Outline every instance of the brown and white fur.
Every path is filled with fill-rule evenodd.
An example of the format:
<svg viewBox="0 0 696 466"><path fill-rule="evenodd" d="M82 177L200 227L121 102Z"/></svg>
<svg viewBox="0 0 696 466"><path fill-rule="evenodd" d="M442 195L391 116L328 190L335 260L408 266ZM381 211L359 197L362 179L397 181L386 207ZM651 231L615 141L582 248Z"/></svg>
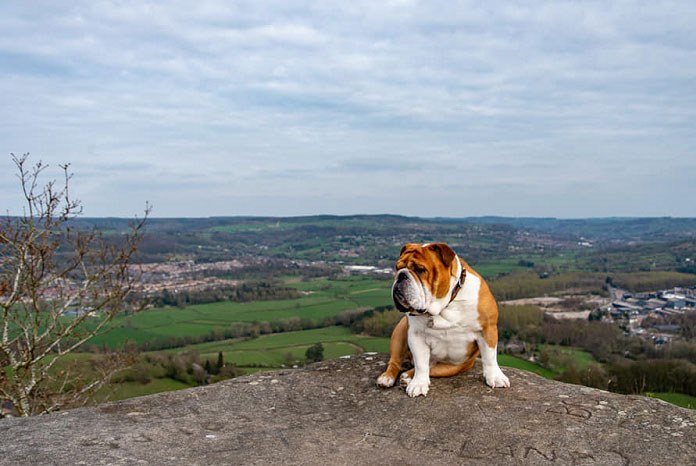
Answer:
<svg viewBox="0 0 696 466"><path fill-rule="evenodd" d="M509 379L503 373L497 363L497 327L498 311L496 302L484 279L476 272L447 245L443 243L429 244L408 244L403 247L396 263L395 279L392 288L392 296L397 309L407 314L399 322L391 335L390 348L390 359L386 371L378 377L377 384L382 387L393 386L401 370L402 363L410 349L414 368L401 374L401 383L406 385L406 393L412 397L428 394L430 382L429 377L446 377L458 374L470 369L480 352L485 382L492 387L510 387Z"/></svg>

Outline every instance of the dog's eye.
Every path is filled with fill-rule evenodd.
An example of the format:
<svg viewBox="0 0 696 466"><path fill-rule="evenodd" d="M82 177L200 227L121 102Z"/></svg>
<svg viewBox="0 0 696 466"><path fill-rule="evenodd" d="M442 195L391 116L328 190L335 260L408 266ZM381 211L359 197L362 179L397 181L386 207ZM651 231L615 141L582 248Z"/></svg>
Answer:
<svg viewBox="0 0 696 466"><path fill-rule="evenodd" d="M426 270L425 268L419 265L415 264L413 267L413 271L417 274L419 274L419 275L425 272Z"/></svg>

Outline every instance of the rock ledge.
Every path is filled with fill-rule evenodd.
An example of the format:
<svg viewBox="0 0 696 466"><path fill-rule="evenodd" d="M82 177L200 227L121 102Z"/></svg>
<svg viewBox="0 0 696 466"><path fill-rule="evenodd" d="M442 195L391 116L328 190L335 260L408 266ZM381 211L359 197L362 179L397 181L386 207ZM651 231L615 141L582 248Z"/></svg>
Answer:
<svg viewBox="0 0 696 466"><path fill-rule="evenodd" d="M375 387L375 379L386 365L386 354L366 354L319 363L300 370L256 374L208 386L138 398L32 418L0 420L0 465L148 464L153 465L294 464L338 465L359 464L554 464L585 465L696 464L696 413L648 398L618 395L593 389L550 381L526 372L504 368L512 383L512 388L491 390L482 383L480 364L467 374L447 379L434 379L429 396L411 399L399 388L384 390Z"/></svg>

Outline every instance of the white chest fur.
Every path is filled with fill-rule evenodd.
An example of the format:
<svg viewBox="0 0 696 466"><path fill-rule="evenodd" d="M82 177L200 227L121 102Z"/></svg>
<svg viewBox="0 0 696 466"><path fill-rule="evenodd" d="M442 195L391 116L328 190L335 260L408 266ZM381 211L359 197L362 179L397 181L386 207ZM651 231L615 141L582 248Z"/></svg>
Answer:
<svg viewBox="0 0 696 466"><path fill-rule="evenodd" d="M430 353L430 364L433 365L438 362L444 362L454 364L461 364L467 359L469 346L471 342L475 341L481 330L478 311L478 298L481 281L477 276L470 274L466 278L463 286L454 301L447 306L437 316L409 316L409 345L413 351L418 347L428 346ZM412 341L417 344L411 346Z"/></svg>

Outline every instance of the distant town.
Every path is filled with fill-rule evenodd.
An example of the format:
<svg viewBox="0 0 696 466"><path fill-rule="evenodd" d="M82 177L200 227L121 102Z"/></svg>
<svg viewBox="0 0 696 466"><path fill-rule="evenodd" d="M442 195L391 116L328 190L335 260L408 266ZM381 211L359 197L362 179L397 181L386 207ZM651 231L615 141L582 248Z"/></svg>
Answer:
<svg viewBox="0 0 696 466"><path fill-rule="evenodd" d="M651 318L658 322L683 315L688 312L696 310L696 286L688 288L679 287L651 292L633 293L614 287L610 286L611 301L609 305L598 310L602 320L618 323L628 334L652 340L656 345L664 344L670 341L679 333L681 325L672 323L659 323L647 328L643 325L646 319Z"/></svg>

